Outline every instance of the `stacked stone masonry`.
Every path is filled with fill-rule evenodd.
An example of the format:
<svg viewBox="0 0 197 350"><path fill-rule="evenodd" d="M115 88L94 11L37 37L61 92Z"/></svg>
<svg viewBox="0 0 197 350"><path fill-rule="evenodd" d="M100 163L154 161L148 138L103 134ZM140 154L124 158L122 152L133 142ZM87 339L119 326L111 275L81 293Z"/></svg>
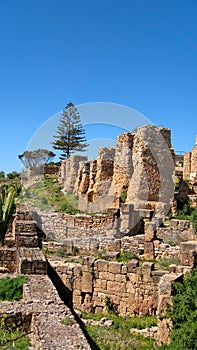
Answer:
<svg viewBox="0 0 197 350"><path fill-rule="evenodd" d="M155 218L150 222L150 211L143 214L144 234L111 240L105 239L91 245L93 250L106 248L106 260L110 255L116 258L120 252L132 252L145 258L152 257L159 259L163 257L180 257L182 266L170 265L170 273L162 270L155 270L153 262L144 262L140 267L138 260L133 259L127 263L84 257L82 264L74 263L50 262L62 281L72 297L73 306L86 311L101 312L106 311L106 297L111 299L119 314L125 316L150 315L155 314L164 309L165 301L170 301L172 293L172 283L197 264L197 245L196 241L183 242L178 246L173 247L162 241L169 236L165 230L170 230L176 234L187 238L193 235L189 222L172 220L169 228L159 228L160 221ZM13 229L15 236L16 247L2 247L0 259L1 267L6 269L12 256L15 266L15 271L17 266L19 273L24 273L29 275L27 284L24 289L24 300L21 304L9 303L1 303L2 313L5 309L12 315L21 312L20 322L26 324L22 320L26 315L27 324L31 317L32 341L35 349L56 349L57 333L61 337L70 349L76 345L80 349L90 349L82 333L82 343L78 343L79 326L64 304L60 300L50 280L46 275L48 264L39 247L35 247L30 237L29 242L29 248L27 245L28 239L20 241L25 243L23 247L18 244L19 241L17 237L33 231L36 243L35 223L32 218L36 218L36 214L27 212L24 208L18 208L13 223ZM158 339L168 341L167 334L169 323L164 323L159 319ZM67 316L70 320L67 330L73 336L64 335L64 326L58 321ZM73 241L70 239L70 249L73 249ZM72 216L67 223L71 220L71 225L74 225ZM161 329L163 329L165 336L162 335ZM38 234L41 229L36 229ZM166 292L164 287L167 283ZM43 328L44 319L46 323Z"/></svg>
<svg viewBox="0 0 197 350"><path fill-rule="evenodd" d="M158 287L162 276L170 273L164 270L154 270L154 264L150 262L144 262L141 267L138 260L132 260L127 263L121 263L114 261L108 261L100 259L96 260L92 258L84 258L82 264L76 263L60 263L51 261L51 263L62 280L72 293L73 297L73 307L90 312L104 312L106 309L105 298L110 297L116 307L119 314L123 316L152 315L156 314L159 297ZM184 257L185 245L182 248L182 263L185 263L185 267L172 265L171 272L184 273L197 264L195 259L189 261ZM196 243L187 245L187 257L196 256Z"/></svg>

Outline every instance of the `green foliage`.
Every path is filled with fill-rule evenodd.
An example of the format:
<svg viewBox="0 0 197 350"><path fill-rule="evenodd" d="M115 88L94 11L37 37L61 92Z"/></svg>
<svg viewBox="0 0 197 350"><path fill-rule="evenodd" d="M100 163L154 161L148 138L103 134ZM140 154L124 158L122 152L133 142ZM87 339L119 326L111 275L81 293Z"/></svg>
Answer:
<svg viewBox="0 0 197 350"><path fill-rule="evenodd" d="M35 149L37 150L29 151L24 151L22 154L18 155L18 157L21 161L23 165L27 168L31 166L35 166L39 164L46 164L48 163L54 158L55 154L51 151L49 151L45 149Z"/></svg>
<svg viewBox="0 0 197 350"><path fill-rule="evenodd" d="M67 316L63 319L62 323L66 326L66 325L70 324L71 320L69 316Z"/></svg>
<svg viewBox="0 0 197 350"><path fill-rule="evenodd" d="M27 280L26 276L19 276L14 278L8 277L0 279L0 300L8 300L6 301L20 300L22 297L22 289L23 285Z"/></svg>
<svg viewBox="0 0 197 350"><path fill-rule="evenodd" d="M121 203L125 203L127 198L127 191L123 191L121 194L120 200L121 198Z"/></svg>
<svg viewBox="0 0 197 350"><path fill-rule="evenodd" d="M113 314L117 314L117 307L113 302L110 297L106 296L104 300L106 309L108 313Z"/></svg>
<svg viewBox="0 0 197 350"><path fill-rule="evenodd" d="M68 254L64 248L62 247L60 247L57 252L57 256L60 257L64 258L68 256Z"/></svg>
<svg viewBox="0 0 197 350"><path fill-rule="evenodd" d="M167 316L171 318L173 323L173 327L172 332L171 341L170 345L164 345L161 349L180 350L192 350L197 349L197 269L189 273L188 273L183 281L183 283L179 282L175 283L174 288L173 309Z"/></svg>
<svg viewBox="0 0 197 350"><path fill-rule="evenodd" d="M11 180L18 179L20 178L20 173L19 173L15 171L10 172L12 173L7 173L7 178Z"/></svg>
<svg viewBox="0 0 197 350"><path fill-rule="evenodd" d="M158 269L164 270L168 270L170 265L173 264L177 265L181 265L181 263L180 259L176 258L162 258L164 259L160 259L160 260L155 262L155 267Z"/></svg>
<svg viewBox="0 0 197 350"><path fill-rule="evenodd" d="M102 259L103 254L107 253L106 252L106 250L100 250L97 252L96 259Z"/></svg>
<svg viewBox="0 0 197 350"><path fill-rule="evenodd" d="M195 233L197 234L197 208L195 208L192 213L191 218L192 223L193 227Z"/></svg>
<svg viewBox="0 0 197 350"><path fill-rule="evenodd" d="M133 259L139 260L139 257L135 254L131 252L126 252L128 253L123 252L115 259L119 262L127 262Z"/></svg>
<svg viewBox="0 0 197 350"><path fill-rule="evenodd" d="M4 179L5 177L5 172L4 171L0 171L0 179Z"/></svg>
<svg viewBox="0 0 197 350"><path fill-rule="evenodd" d="M105 316L109 319L114 321L113 325L109 329L108 327L90 326L86 326L86 330L101 350L136 350L152 350L154 346L154 340L150 338L145 338L142 336L130 333L130 328L136 328L141 329L157 325L157 317L140 317L126 318L120 317L116 315L110 314L105 315L101 314L87 314L83 312L81 316L85 319L101 320L101 318Z"/></svg>
<svg viewBox="0 0 197 350"><path fill-rule="evenodd" d="M28 350L29 348L30 342L27 336L25 336L17 340L12 340L22 336L22 332L21 331L17 329L13 329L9 328L10 329L5 329L4 327L0 326L0 347L2 347L2 349L9 350L14 348L16 350Z"/></svg>
<svg viewBox="0 0 197 350"><path fill-rule="evenodd" d="M60 122L55 135L52 144L53 148L62 152L60 155L60 160L69 158L71 154L75 151L85 151L88 145L85 138L85 132L82 126L79 113L78 113L77 109L71 101L64 109L61 115L59 120Z"/></svg>
<svg viewBox="0 0 197 350"><path fill-rule="evenodd" d="M6 188L6 186L2 186L0 189L0 241L2 242L4 239L9 223L13 214L15 210L15 200L16 192L14 188L10 186L11 187Z"/></svg>

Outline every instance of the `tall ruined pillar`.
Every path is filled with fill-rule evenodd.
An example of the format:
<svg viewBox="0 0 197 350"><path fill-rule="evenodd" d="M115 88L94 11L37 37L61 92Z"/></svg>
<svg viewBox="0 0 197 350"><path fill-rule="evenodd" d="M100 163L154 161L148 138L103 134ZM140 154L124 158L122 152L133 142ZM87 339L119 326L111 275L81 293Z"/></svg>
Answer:
<svg viewBox="0 0 197 350"><path fill-rule="evenodd" d="M119 208L121 194L125 191L125 197L126 197L130 179L132 175L133 171L133 167L132 152L133 146L134 134L127 132L120 134L117 138L115 153L114 164L113 178L112 181L111 193L114 192L114 206Z"/></svg>
<svg viewBox="0 0 197 350"><path fill-rule="evenodd" d="M194 147L192 148L191 157L191 178L196 178L197 176L197 135L196 138L196 143Z"/></svg>
<svg viewBox="0 0 197 350"><path fill-rule="evenodd" d="M170 131L169 129L157 127L152 125L149 125L138 128L134 137L133 148L133 173L129 183L127 203L133 203L136 210L137 209L145 209L154 210L160 217L167 215L170 207L170 201L172 200L174 193L172 177L174 170L173 150L171 145L170 136Z"/></svg>
<svg viewBox="0 0 197 350"><path fill-rule="evenodd" d="M83 162L87 161L87 157L85 156L72 155L69 159L62 161L61 168L61 180L64 192L72 192L75 190L77 178L78 178L78 173L80 166L80 162L85 161Z"/></svg>
<svg viewBox="0 0 197 350"><path fill-rule="evenodd" d="M191 152L188 152L184 153L183 171L183 180L188 180L190 179L191 169Z"/></svg>

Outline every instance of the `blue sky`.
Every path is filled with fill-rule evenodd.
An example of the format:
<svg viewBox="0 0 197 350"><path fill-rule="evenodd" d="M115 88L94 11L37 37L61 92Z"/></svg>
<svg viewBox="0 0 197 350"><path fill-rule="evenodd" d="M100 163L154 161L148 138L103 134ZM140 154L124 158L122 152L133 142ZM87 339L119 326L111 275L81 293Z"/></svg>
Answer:
<svg viewBox="0 0 197 350"><path fill-rule="evenodd" d="M25 150L32 136L43 123L63 108L71 100L76 105L94 102L108 102L130 107L140 112L157 125L172 128L172 139L175 150L189 151L195 142L197 106L197 0L42 0L0 0L0 114L1 118L0 157L0 169L5 171L20 170L21 166L16 156Z"/></svg>

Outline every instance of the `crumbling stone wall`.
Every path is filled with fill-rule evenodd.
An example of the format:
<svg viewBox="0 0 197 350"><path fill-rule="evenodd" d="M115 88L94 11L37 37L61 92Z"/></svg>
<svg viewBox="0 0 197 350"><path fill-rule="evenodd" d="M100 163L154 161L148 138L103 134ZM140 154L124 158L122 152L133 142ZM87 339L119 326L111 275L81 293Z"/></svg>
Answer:
<svg viewBox="0 0 197 350"><path fill-rule="evenodd" d="M193 194L197 195L197 135L196 137L196 143L194 147L192 148L191 152L186 152L184 155L183 174L183 179L185 180L189 180L191 187L190 185ZM195 199L196 201L196 198Z"/></svg>
<svg viewBox="0 0 197 350"><path fill-rule="evenodd" d="M190 179L191 169L191 152L188 152L184 153L184 160L183 165L184 163L183 170L183 178L184 180L188 180Z"/></svg>
<svg viewBox="0 0 197 350"><path fill-rule="evenodd" d="M64 178L66 190L73 190L79 194L79 208L84 211L89 212L97 212L110 207L120 207L123 192L128 204L134 204L135 209L149 209L154 210L162 216L166 215L169 209L169 205L170 201L173 197L173 187L172 176L174 169L174 152L171 143L171 138L170 129L150 125L138 128L135 134L127 132L118 136L115 148L111 147L98 149L98 159L81 164L78 174L74 166L69 168L70 175ZM73 183L77 183L78 188L74 188L70 183L71 176L74 180Z"/></svg>
<svg viewBox="0 0 197 350"><path fill-rule="evenodd" d="M95 237L100 235L104 237L105 236L113 236L118 232L117 228L119 215L119 211L111 209L113 210L109 210L107 214L101 214L89 215L79 214L75 215L63 214L52 212L39 211L40 219L40 226L44 232L48 235L57 239L75 238L90 237L90 236Z"/></svg>
<svg viewBox="0 0 197 350"><path fill-rule="evenodd" d="M64 192L74 192L76 191L76 187L78 183L77 178L78 180L78 173L83 163L87 161L87 157L86 156L82 156L72 155L69 159L62 161L61 168L61 180L63 187Z"/></svg>
<svg viewBox="0 0 197 350"><path fill-rule="evenodd" d="M35 176L38 175L59 175L60 167L58 166L46 164L39 164L35 166L32 166L28 167L28 171L27 175L28 179L30 179Z"/></svg>
<svg viewBox="0 0 197 350"><path fill-rule="evenodd" d="M192 148L191 157L191 178L193 178L197 177L197 135L196 138L196 143L194 147Z"/></svg>
<svg viewBox="0 0 197 350"><path fill-rule="evenodd" d="M16 272L16 249L12 248L5 247L1 247L0 250L0 270L1 270L5 271L9 273L13 273Z"/></svg>
<svg viewBox="0 0 197 350"><path fill-rule="evenodd" d="M156 312L158 300L158 283L162 275L166 273L165 271L154 271L153 266L155 264L146 262L140 268L138 260L132 260L127 263L120 263L112 261L96 260L92 262L89 258L84 258L82 266L81 264L67 263L54 266L55 269L67 287L72 291L73 297L73 306L76 308L83 309L87 311L103 312L106 308L105 298L109 297L117 308L117 312L121 315L127 315L134 316L144 314L144 315L155 314Z"/></svg>
<svg viewBox="0 0 197 350"><path fill-rule="evenodd" d="M89 162L86 162L79 172L78 177L79 208L83 211L90 212L101 212L107 208L111 207L111 205L113 198L110 198L109 194L109 190L111 186L114 168L114 159L115 151L114 147L103 147L98 149L98 158Z"/></svg>

